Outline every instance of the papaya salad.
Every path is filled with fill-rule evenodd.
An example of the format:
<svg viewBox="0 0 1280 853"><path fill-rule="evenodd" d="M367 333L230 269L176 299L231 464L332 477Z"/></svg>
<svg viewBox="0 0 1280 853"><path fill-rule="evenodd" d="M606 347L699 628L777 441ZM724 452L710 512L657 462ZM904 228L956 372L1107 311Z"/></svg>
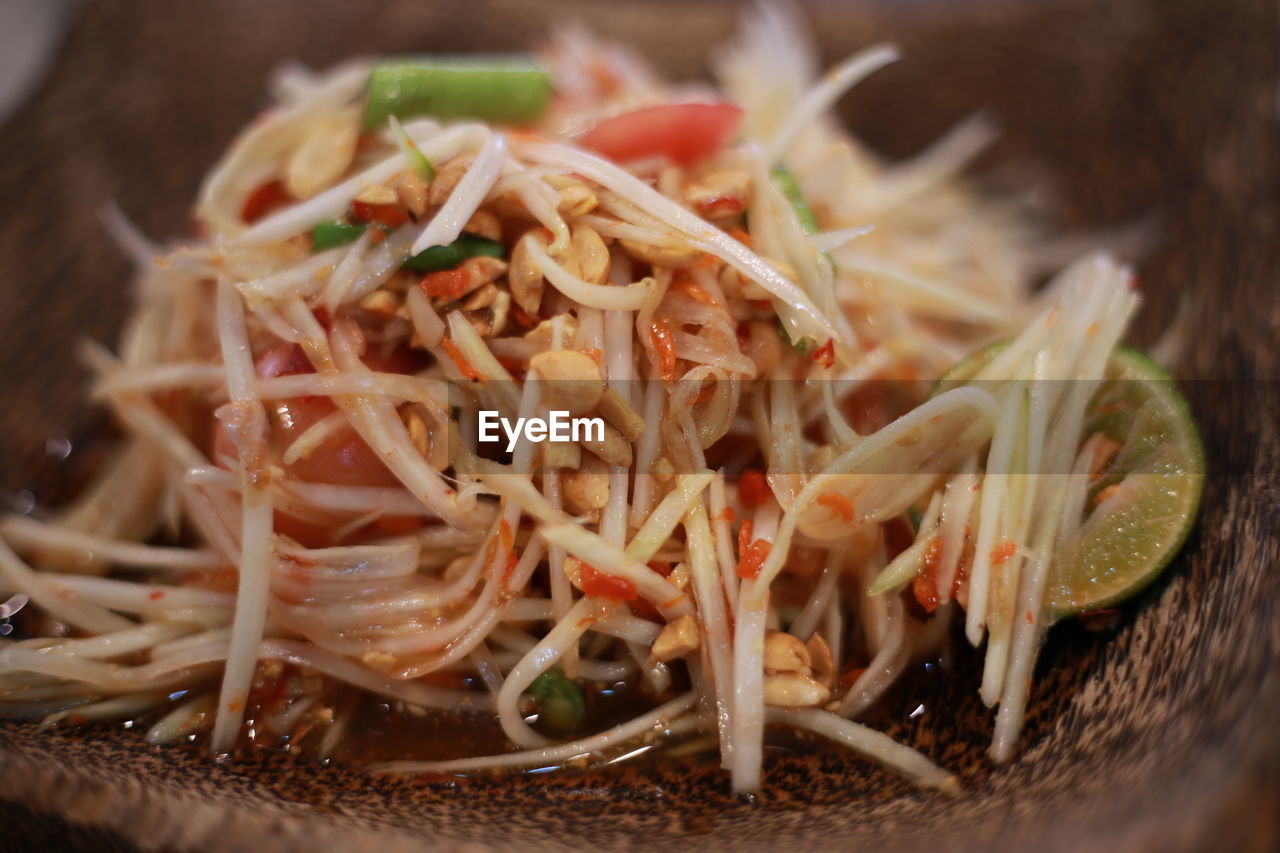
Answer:
<svg viewBox="0 0 1280 853"><path fill-rule="evenodd" d="M130 720L153 745L197 740L219 755L259 745L333 757L360 727L356 700L373 696L412 726L499 731L488 748L385 755L374 772L448 774L608 763L670 742L715 749L737 792L759 789L767 733L794 729L838 743L922 786L957 791L955 776L863 721L915 662L964 643L982 658L981 698L993 711L992 759L1015 756L1040 646L1055 621L1125 599L1170 561L1196 515L1203 454L1186 404L1161 366L1120 343L1140 300L1132 270L1099 252L1057 269L1064 240L1045 233L1020 199L979 193L959 175L994 135L984 118L968 119L908 162L888 162L840 127L832 110L851 87L899 58L893 46L874 46L821 73L805 33L786 10L760 8L712 59L715 83L666 84L635 54L569 27L533 56L413 57L349 62L323 74L286 66L271 81L274 103L245 129L202 183L194 238L158 247L113 213L108 224L138 265L135 307L116 350L87 344L93 399L109 408L125 439L89 489L70 507L0 521L0 591L18 630L0 641L0 716L51 725ZM599 425L568 440L540 440L526 425L558 412ZM522 439L484 441L485 415L526 426Z"/></svg>

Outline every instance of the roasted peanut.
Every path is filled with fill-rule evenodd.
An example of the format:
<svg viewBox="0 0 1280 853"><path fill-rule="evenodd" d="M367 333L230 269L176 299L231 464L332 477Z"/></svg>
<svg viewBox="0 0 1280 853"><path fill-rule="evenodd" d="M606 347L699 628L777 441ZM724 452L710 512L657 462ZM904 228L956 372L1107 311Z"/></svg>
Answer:
<svg viewBox="0 0 1280 853"><path fill-rule="evenodd" d="M779 631L770 631L766 634L764 650L764 666L766 673L772 674L781 673L792 673L809 674L811 663L809 653L804 644L797 638L791 634Z"/></svg>
<svg viewBox="0 0 1280 853"><path fill-rule="evenodd" d="M665 626L654 642L651 651L651 657L659 661L667 662L694 652L700 647L700 636L696 619L692 614L686 613L676 618Z"/></svg>
<svg viewBox="0 0 1280 853"><path fill-rule="evenodd" d="M365 188L355 197L354 201L372 205L385 205L398 203L397 191L386 185L374 185Z"/></svg>
<svg viewBox="0 0 1280 853"><path fill-rule="evenodd" d="M764 700L766 704L781 707L811 707L823 704L829 696L829 689L809 676L795 673L784 673L772 675L765 675L763 682Z"/></svg>
<svg viewBox="0 0 1280 853"><path fill-rule="evenodd" d="M430 433L425 421L416 409L411 407L406 410L402 418L410 437L411 442L423 457L428 457L431 448Z"/></svg>
<svg viewBox="0 0 1280 853"><path fill-rule="evenodd" d="M687 185L684 189L684 197L700 214L709 219L715 220L736 217L746 208L751 186L750 176L744 172L734 171L717 171L706 174L698 180Z"/></svg>
<svg viewBox="0 0 1280 853"><path fill-rule="evenodd" d="M604 390L599 367L590 357L574 350L553 350L535 355L530 359L530 368L536 372L542 381L541 390L543 404L550 410L564 410L576 415L593 410L600 401Z"/></svg>
<svg viewBox="0 0 1280 853"><path fill-rule="evenodd" d="M691 574L688 564L684 562L680 562L673 568L668 580L681 590L685 590L688 586L691 579Z"/></svg>
<svg viewBox="0 0 1280 853"><path fill-rule="evenodd" d="M464 228L465 232L478 235L496 241L500 241L502 236L502 227L499 218L491 212L482 209L476 211Z"/></svg>
<svg viewBox="0 0 1280 853"><path fill-rule="evenodd" d="M534 313L538 311L545 288L545 282L541 272L534 264L530 252L530 241L538 241L545 249L546 243L545 233L540 229L532 229L519 239L512 251L508 280L512 295L518 305L527 312Z"/></svg>
<svg viewBox="0 0 1280 853"><path fill-rule="evenodd" d="M396 195L399 200L411 213L416 220L422 218L426 212L427 206L427 184L416 172L408 171L403 173L399 182L396 187Z"/></svg>
<svg viewBox="0 0 1280 853"><path fill-rule="evenodd" d="M475 287L493 282L507 272L508 264L500 259L487 256L479 256L464 260L460 266L469 275L469 286Z"/></svg>
<svg viewBox="0 0 1280 853"><path fill-rule="evenodd" d="M594 192L584 185L576 183L560 189L557 210L569 217L581 216L592 212L597 206L598 200Z"/></svg>
<svg viewBox="0 0 1280 853"><path fill-rule="evenodd" d="M473 291L466 298L462 305L463 311L473 311L487 308L493 304L498 294L498 288L490 282Z"/></svg>
<svg viewBox="0 0 1280 853"><path fill-rule="evenodd" d="M607 423L603 427L603 440L580 441L582 447L610 465L628 467L632 464L633 456L631 444L615 429Z"/></svg>
<svg viewBox="0 0 1280 853"><path fill-rule="evenodd" d="M473 158L469 156L457 156L440 165L428 189L427 200L430 205L442 205L453 192L459 182L472 165Z"/></svg>
<svg viewBox="0 0 1280 853"><path fill-rule="evenodd" d="M579 470L565 472L561 480L562 493L568 510L575 514L582 515L597 512L606 505L609 495L609 474L603 463L591 456L584 456Z"/></svg>
<svg viewBox="0 0 1280 853"><path fill-rule="evenodd" d="M814 633L806 644L806 648L809 654L814 677L829 688L834 685L836 672L834 658L829 645L820 634Z"/></svg>
<svg viewBox="0 0 1280 853"><path fill-rule="evenodd" d="M511 297L507 291L499 290L494 302L490 308L490 315L492 334L499 335L504 331L509 317Z"/></svg>
<svg viewBox="0 0 1280 853"><path fill-rule="evenodd" d="M579 325L577 320L571 313L563 313L547 320L542 321L524 336L527 341L549 347L554 345L559 346L572 339L577 335ZM559 340L553 342L553 338L557 324L561 330Z"/></svg>
<svg viewBox="0 0 1280 853"><path fill-rule="evenodd" d="M285 168L285 185L290 194L299 199L309 198L332 185L350 168L355 156L359 132L358 119L351 110L331 112L317 118L301 143L291 154Z"/></svg>
<svg viewBox="0 0 1280 853"><path fill-rule="evenodd" d="M611 387L606 387L599 401L598 406L599 413L629 441L635 442L645 430L645 423L642 417Z"/></svg>
<svg viewBox="0 0 1280 853"><path fill-rule="evenodd" d="M583 457L580 446L570 442L546 442L542 445L543 461L544 467L548 469L577 469L581 466Z"/></svg>
<svg viewBox="0 0 1280 853"><path fill-rule="evenodd" d="M598 233L591 227L584 225L575 225L571 230L571 240L569 250L561 259L561 264L568 272L592 284L604 284L610 268L610 258L608 250Z"/></svg>

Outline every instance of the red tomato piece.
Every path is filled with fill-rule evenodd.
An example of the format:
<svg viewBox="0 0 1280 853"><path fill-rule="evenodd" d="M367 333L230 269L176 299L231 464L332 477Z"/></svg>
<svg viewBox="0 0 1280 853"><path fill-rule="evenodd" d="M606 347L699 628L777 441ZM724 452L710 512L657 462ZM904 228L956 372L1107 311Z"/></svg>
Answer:
<svg viewBox="0 0 1280 853"><path fill-rule="evenodd" d="M604 598L616 601L632 601L638 597L636 586L631 580L601 572L589 564L581 563L581 588L586 595Z"/></svg>
<svg viewBox="0 0 1280 853"><path fill-rule="evenodd" d="M741 579L750 580L757 578L763 566L771 551L772 545L769 541L762 539L755 539L741 552L739 562L736 568L736 572Z"/></svg>
<svg viewBox="0 0 1280 853"><path fill-rule="evenodd" d="M241 218L246 224L251 224L263 218L267 215L285 205L291 200L283 182L277 178L263 183L254 189L247 197L242 207Z"/></svg>
<svg viewBox="0 0 1280 853"><path fill-rule="evenodd" d="M764 475L759 471L753 468L747 468L742 472L738 486L738 497L744 508L750 509L760 506L772 495L771 490Z"/></svg>
<svg viewBox="0 0 1280 853"><path fill-rule="evenodd" d="M389 228L395 228L407 222L409 217L407 209L403 206L398 204L373 204L354 200L351 207L353 217L363 222L380 224Z"/></svg>
<svg viewBox="0 0 1280 853"><path fill-rule="evenodd" d="M674 569L673 565L668 561L653 560L647 563L649 568L664 577L670 577Z"/></svg>
<svg viewBox="0 0 1280 853"><path fill-rule="evenodd" d="M620 163L663 155L679 165L688 165L711 156L723 148L737 130L742 118L742 109L728 102L660 105L642 108L604 120L588 131L580 140L581 145Z"/></svg>
<svg viewBox="0 0 1280 853"><path fill-rule="evenodd" d="M343 425L316 447L309 455L283 467L287 476L305 482L354 486L395 487L400 483L379 457L349 425ZM298 397L266 402L272 422L272 440L277 452L281 452L318 421L337 411L336 406L326 397ZM308 547L321 547L335 544L331 531L349 519L336 514L331 524L297 518L278 511L275 520L275 531L293 538ZM256 372L260 378L311 373L312 366L299 346L281 343L268 349L256 359ZM409 373L417 367L413 353L398 351L385 358L370 350L363 359L370 368L384 372ZM235 455L235 449L219 421L214 434L214 459ZM405 519L379 519L401 529Z"/></svg>

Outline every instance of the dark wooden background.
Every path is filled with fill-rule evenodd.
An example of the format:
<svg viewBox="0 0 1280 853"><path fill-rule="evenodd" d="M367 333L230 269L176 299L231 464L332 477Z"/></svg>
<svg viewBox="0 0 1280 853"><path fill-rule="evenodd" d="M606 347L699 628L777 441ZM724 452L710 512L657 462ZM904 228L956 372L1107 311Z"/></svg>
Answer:
<svg viewBox="0 0 1280 853"><path fill-rule="evenodd" d="M980 166L1029 174L1064 226L1087 227L1154 221L1160 238L1140 269L1148 301L1134 339L1149 343L1185 294L1193 301L1194 333L1182 376L1204 430L1211 470L1200 529L1166 579L1128 611L1123 631L1109 643L1065 631L1048 649L1022 761L993 772L980 755L989 721L965 691L947 691L939 702L956 702L903 734L965 775L971 794L958 804L904 791L855 761L808 769L780 764L760 807L730 801L715 775L634 778L632 788L602 781L484 786L444 792L371 783L356 775L283 766L213 767L181 751L156 757L127 739L37 734L19 726L0 729L0 798L26 804L45 816L35 821L6 805L3 850L65 844L91 850L128 836L159 844L233 847L269 827L277 844L298 848L325 838L392 849L431 837L450 847L469 841L543 846L574 841L626 848L685 843L767 850L784 844L865 843L885 847L926 839L945 847L1024 846L1040 849L1273 849L1280 837L1280 745L1275 726L1280 699L1277 545L1277 381L1280 363L1280 192L1276 5L1195 0L1006 0L827 3L807 7L828 60L886 36L900 42L907 58L860 87L841 107L867 140L894 156L916 151L957 119L980 107L1000 122L1006 135ZM575 17L634 44L672 77L701 74L706 50L730 32L736 4L725 2L576 3L565 0L222 2L154 2L86 1L37 94L0 129L0 483L9 502L27 488L41 505L64 490L69 468L46 453L47 438L61 429L78 438L97 416L83 407L74 345L85 334L110 343L129 304L128 267L97 225L98 209L111 198L148 233L160 239L185 234L197 182L237 130L264 104L263 79L285 57L322 65L356 54L522 48L555 21ZM64 837L57 814L98 827Z"/></svg>

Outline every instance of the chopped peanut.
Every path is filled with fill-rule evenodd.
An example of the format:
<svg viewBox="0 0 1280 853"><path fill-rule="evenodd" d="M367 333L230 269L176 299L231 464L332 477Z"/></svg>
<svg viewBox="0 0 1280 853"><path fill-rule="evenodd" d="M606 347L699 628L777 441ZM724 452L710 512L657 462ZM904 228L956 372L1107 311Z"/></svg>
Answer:
<svg viewBox="0 0 1280 853"><path fill-rule="evenodd" d="M425 421L416 409L411 407L406 410L403 416L403 420L410 437L411 442L423 457L428 457L431 448L430 433Z"/></svg>
<svg viewBox="0 0 1280 853"><path fill-rule="evenodd" d="M645 423L642 417L611 387L606 387L598 403L598 412L629 441L635 442L645 430Z"/></svg>
<svg viewBox="0 0 1280 853"><path fill-rule="evenodd" d="M734 171L715 171L705 175L700 179L687 185L684 189L685 199L703 216L712 220L730 219L739 215L746 208L751 188L750 176L744 172Z"/></svg>
<svg viewBox="0 0 1280 853"><path fill-rule="evenodd" d="M667 662L694 652L700 647L700 638L697 622L693 614L685 613L666 625L653 644L650 655L658 661Z"/></svg>
<svg viewBox="0 0 1280 853"><path fill-rule="evenodd" d="M470 286L474 287L493 282L507 272L508 267L507 263L500 259L486 256L479 256L464 260L460 267L468 273L470 280Z"/></svg>
<svg viewBox="0 0 1280 853"><path fill-rule="evenodd" d="M496 241L500 241L502 237L502 227L499 218L493 213L482 209L475 212L464 228L465 232L478 235Z"/></svg>
<svg viewBox="0 0 1280 853"><path fill-rule="evenodd" d="M546 442L542 444L543 466L548 469L577 469L582 465L583 455L579 445L569 442Z"/></svg>
<svg viewBox="0 0 1280 853"><path fill-rule="evenodd" d="M633 458L632 445L615 429L607 423L603 425L603 440L580 441L582 447L610 465L628 467L632 464Z"/></svg>
<svg viewBox="0 0 1280 853"><path fill-rule="evenodd" d="M552 350L534 355L530 360L529 364L543 382L540 386L543 403L551 410L564 410L574 414L581 414L593 410L600 401L604 390L599 367L589 356L574 350Z"/></svg>
<svg viewBox="0 0 1280 853"><path fill-rule="evenodd" d="M403 173L399 182L396 187L396 194L398 199L411 213L415 219L421 219L427 211L427 184L414 170Z"/></svg>
<svg viewBox="0 0 1280 853"><path fill-rule="evenodd" d="M809 653L804 644L797 638L791 634L779 631L770 631L766 634L764 652L764 666L766 673L794 673L809 674L811 663Z"/></svg>
<svg viewBox="0 0 1280 853"><path fill-rule="evenodd" d="M575 183L560 189L557 210L569 217L581 216L592 212L597 206L598 200L594 192L584 185L579 183Z"/></svg>
<svg viewBox="0 0 1280 853"><path fill-rule="evenodd" d="M442 205L453 192L458 183L472 165L473 158L469 156L459 156L451 159L438 167L436 174L428 189L428 203L432 205Z"/></svg>
<svg viewBox="0 0 1280 853"><path fill-rule="evenodd" d="M494 302L498 293L498 288L489 282L471 293L462 304L463 311L474 311L490 307Z"/></svg>
<svg viewBox="0 0 1280 853"><path fill-rule="evenodd" d="M303 141L291 154L285 168L285 186L291 196L300 199L310 198L333 184L350 168L355 156L359 132L358 117L350 110L340 110L316 118Z"/></svg>
<svg viewBox="0 0 1280 853"><path fill-rule="evenodd" d="M680 562L673 568L668 580L683 591L688 587L691 579L691 572L688 564L684 562Z"/></svg>
<svg viewBox="0 0 1280 853"><path fill-rule="evenodd" d="M810 659L814 677L829 688L834 686L836 672L834 658L829 645L820 634L814 633L806 644Z"/></svg>
<svg viewBox="0 0 1280 853"><path fill-rule="evenodd" d="M510 313L511 297L507 291L499 290L493 304L490 308L490 327L494 335L501 334L505 328Z"/></svg>
<svg viewBox="0 0 1280 853"><path fill-rule="evenodd" d="M564 313L539 323L525 335L525 339L548 347L552 346L552 338L558 321L561 332L560 344L575 337L578 330L578 320L570 313Z"/></svg>
<svg viewBox="0 0 1280 853"><path fill-rule="evenodd" d="M374 185L365 188L355 197L354 201L375 206L396 204L399 200L396 190L384 185Z"/></svg>
<svg viewBox="0 0 1280 853"><path fill-rule="evenodd" d="M561 263L567 271L587 282L598 285L605 283L610 267L610 258L608 250L600 236L594 229L585 225L575 225L572 229L569 251L561 259Z"/></svg>
<svg viewBox="0 0 1280 853"><path fill-rule="evenodd" d="M508 278L511 292L517 304L525 311L537 314L545 288L545 282L541 273L533 263L530 252L530 241L538 241L545 249L546 243L545 232L541 229L533 229L522 236L516 243L511 255L511 261Z"/></svg>
<svg viewBox="0 0 1280 853"><path fill-rule="evenodd" d="M589 455L582 458L579 470L565 472L561 481L562 493L569 511L579 515L583 515L598 511L606 505L609 495L609 474L603 463L594 457Z"/></svg>
<svg viewBox="0 0 1280 853"><path fill-rule="evenodd" d="M768 705L783 707L808 707L821 705L826 702L830 694L829 689L809 676L795 673L783 673L772 675L766 675L763 681L764 702Z"/></svg>

